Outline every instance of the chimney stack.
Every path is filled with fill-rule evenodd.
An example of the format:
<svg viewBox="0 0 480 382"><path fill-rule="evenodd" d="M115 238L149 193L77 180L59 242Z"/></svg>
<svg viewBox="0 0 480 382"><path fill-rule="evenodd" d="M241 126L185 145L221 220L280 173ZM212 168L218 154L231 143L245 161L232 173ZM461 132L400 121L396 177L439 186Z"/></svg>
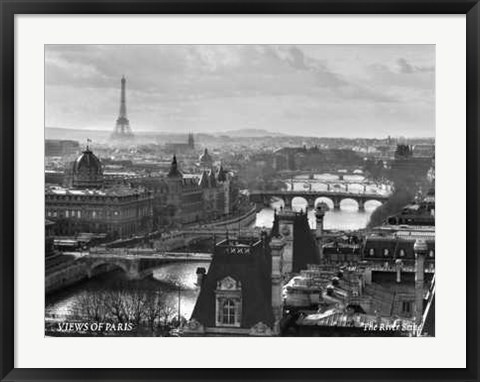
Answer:
<svg viewBox="0 0 480 382"><path fill-rule="evenodd" d="M415 259L415 319L417 324L421 324L423 313L424 291L424 265L425 257L427 253L428 249L427 243L422 239L417 239L414 245Z"/></svg>
<svg viewBox="0 0 480 382"><path fill-rule="evenodd" d="M401 282L401 273L403 265L403 261L400 259L396 259L395 263L396 273L396 282L399 283Z"/></svg>
<svg viewBox="0 0 480 382"><path fill-rule="evenodd" d="M198 267L196 271L197 279L196 285L201 289L206 275L206 269L203 267Z"/></svg>
<svg viewBox="0 0 480 382"><path fill-rule="evenodd" d="M272 308L274 316L276 322L279 322L282 316L283 307L282 290L283 271L282 267L283 261L284 248L286 244L284 239L280 236L278 237L272 237L270 244L272 262L271 275L271 288Z"/></svg>
<svg viewBox="0 0 480 382"><path fill-rule="evenodd" d="M319 255L320 259L323 259L323 242L322 244L323 233L324 217L326 212L329 208L327 204L323 202L321 202L316 206L315 211L316 223L316 227L315 236L318 248L319 248Z"/></svg>

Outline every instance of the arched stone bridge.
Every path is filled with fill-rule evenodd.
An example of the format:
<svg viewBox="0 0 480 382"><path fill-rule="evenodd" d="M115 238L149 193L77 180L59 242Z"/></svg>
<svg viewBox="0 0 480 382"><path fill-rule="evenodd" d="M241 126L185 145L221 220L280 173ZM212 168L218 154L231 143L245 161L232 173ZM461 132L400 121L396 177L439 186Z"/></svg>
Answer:
<svg viewBox="0 0 480 382"><path fill-rule="evenodd" d="M248 229L242 228L239 230L226 227L222 227L202 227L186 229L173 232L152 241L154 247L161 251L170 251L176 248L181 248L202 240L209 239L221 240L227 237L231 238L235 238L239 236L249 236L260 237L262 231L260 227L256 227Z"/></svg>
<svg viewBox="0 0 480 382"><path fill-rule="evenodd" d="M319 169L315 170L284 170L278 171L279 175L292 177L302 175L307 175L311 178L313 178L315 174L323 173L324 174L329 174L338 176L338 180L343 180L345 176L359 176L357 175L363 176L365 175L362 169L358 168L353 168L349 169L337 169L323 170Z"/></svg>
<svg viewBox="0 0 480 382"><path fill-rule="evenodd" d="M113 270L115 268L119 268L123 270L129 279L141 279L151 274L154 268L164 263L183 261L181 262L211 261L212 255L207 253L160 253L154 250L116 248L118 249L98 249L92 248L90 252L82 256L79 260L84 263L86 272L89 278L97 274L100 269L107 271Z"/></svg>
<svg viewBox="0 0 480 382"><path fill-rule="evenodd" d="M340 204L342 200L349 199L354 200L357 202L359 210L363 211L365 208L365 203L369 201L377 201L383 204L383 203L389 199L390 194L385 194L361 192L329 191L310 190L306 191L295 190L293 191L254 191L250 192L250 201L257 204L258 208L262 208L269 203L272 197L283 199L286 208L291 209L293 198L300 197L306 200L309 208L315 208L315 201L321 197L330 199L332 202L335 210L340 209Z"/></svg>

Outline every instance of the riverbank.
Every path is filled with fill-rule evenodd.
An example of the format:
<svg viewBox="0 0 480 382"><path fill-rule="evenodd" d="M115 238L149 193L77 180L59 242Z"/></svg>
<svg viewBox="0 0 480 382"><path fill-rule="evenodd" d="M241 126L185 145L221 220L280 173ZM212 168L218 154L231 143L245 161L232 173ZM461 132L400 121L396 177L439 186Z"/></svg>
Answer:
<svg viewBox="0 0 480 382"><path fill-rule="evenodd" d="M183 247L185 244L183 232L185 230L192 231L196 229L207 229L219 227L223 228L232 229L244 228L249 227L255 223L256 215L256 209L254 205L245 212L239 215L223 217L217 220L206 223L193 225L193 224L186 225L180 228L173 229L168 231L156 231L140 236L135 236L130 238L119 240L105 244L106 247L113 248L128 247L143 246L151 242L155 243L155 247L163 250L168 251ZM158 245L158 243L163 243L163 245Z"/></svg>
<svg viewBox="0 0 480 382"><path fill-rule="evenodd" d="M86 311L81 307L87 303L91 307L104 297L120 294L125 297L127 302L140 296L153 293L162 303L162 319L158 318L155 325L156 331L152 332L150 325L139 325L132 332L116 334L112 332L105 335L158 336L169 335L168 330L172 327L171 323L178 321L179 313L182 320L188 320L195 305L199 290L196 284L197 280L196 270L199 266L208 270L209 262L194 262L192 263L171 263L160 266L153 271L152 275L140 280L130 280L121 270L100 274L94 278L84 280L47 295L45 307L46 328L46 335L53 336L61 336L66 334L58 330L58 323L73 322L93 322L91 316L78 314ZM76 333L80 336L103 335L106 333ZM105 322L115 322L111 317L106 317ZM76 334L69 332L72 336Z"/></svg>

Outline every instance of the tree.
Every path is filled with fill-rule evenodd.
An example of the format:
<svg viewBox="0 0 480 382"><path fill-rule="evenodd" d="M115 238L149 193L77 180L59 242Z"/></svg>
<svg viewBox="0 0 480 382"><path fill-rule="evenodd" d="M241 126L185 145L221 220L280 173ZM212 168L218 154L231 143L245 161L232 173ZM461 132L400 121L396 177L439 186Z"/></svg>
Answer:
<svg viewBox="0 0 480 382"><path fill-rule="evenodd" d="M177 312L176 308L170 303L165 303L161 306L160 311L160 319L163 326L167 326L174 318Z"/></svg>
<svg viewBox="0 0 480 382"><path fill-rule="evenodd" d="M80 295L75 302L73 309L76 315L89 322L100 322L105 320L107 313L105 307L105 296L103 293L95 292L89 292L87 291Z"/></svg>
<svg viewBox="0 0 480 382"><path fill-rule="evenodd" d="M161 314L161 310L164 303L164 296L159 293L154 293L149 296L146 300L144 310L144 314L146 322L152 332L155 332L156 323L160 320Z"/></svg>
<svg viewBox="0 0 480 382"><path fill-rule="evenodd" d="M116 322L120 323L124 323L128 321L128 318L126 310L125 301L127 297L126 291L118 290L111 290L113 291L106 292L105 301L104 300L106 310L107 310L108 317Z"/></svg>
<svg viewBox="0 0 480 382"><path fill-rule="evenodd" d="M371 214L368 226L369 228L381 225L389 215L390 216L400 212L406 205L412 202L414 195L410 191L405 188L399 188L401 189L396 189L389 199L386 203L379 207Z"/></svg>
<svg viewBox="0 0 480 382"><path fill-rule="evenodd" d="M119 285L115 289L107 291L89 291L81 295L75 303L74 309L82 319L91 322L131 323L138 331L142 326L147 328L153 335L158 324L168 325L175 315L176 311L174 307L168 302L165 295L157 290L132 290L123 285Z"/></svg>
<svg viewBox="0 0 480 382"><path fill-rule="evenodd" d="M125 309L125 315L128 322L134 324L137 328L141 323L144 316L144 308L146 304L147 299L147 293L140 291L135 291L123 297L123 302Z"/></svg>

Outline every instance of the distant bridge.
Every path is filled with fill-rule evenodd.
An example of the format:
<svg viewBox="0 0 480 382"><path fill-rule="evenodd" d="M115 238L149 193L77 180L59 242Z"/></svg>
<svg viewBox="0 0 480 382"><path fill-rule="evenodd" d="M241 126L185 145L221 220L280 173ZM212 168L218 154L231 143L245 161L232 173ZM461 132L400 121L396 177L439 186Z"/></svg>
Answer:
<svg viewBox="0 0 480 382"><path fill-rule="evenodd" d="M292 179L288 180L283 181L291 187L289 191L294 190L294 184L304 184L304 188L308 188L308 191L312 191L313 185L321 185L326 186L326 191L339 191L352 192L352 186L359 186L363 190L363 194L368 192L367 188L370 187L380 188L383 187L390 192L393 190L392 185L388 183L380 183L365 179L360 181L346 180L332 180L310 179Z"/></svg>
<svg viewBox="0 0 480 382"><path fill-rule="evenodd" d="M336 170L320 170L322 169L314 170L286 170L278 171L278 174L285 176L291 176L307 175L312 178L313 178L315 174L320 174L318 173L327 174L338 176L339 180L343 180L345 176L365 176L365 175L362 169L357 168L353 170L340 169Z"/></svg>
<svg viewBox="0 0 480 382"><path fill-rule="evenodd" d="M250 201L255 202L260 207L262 207L270 202L272 197L281 198L284 202L285 208L290 209L292 206L292 200L297 197L303 198L306 201L309 208L314 208L316 200L321 197L330 199L333 203L334 209L339 210L341 201L347 199L351 199L357 202L359 210L363 211L365 208L365 203L369 201L377 201L383 204L383 203L389 199L390 194L384 194L364 192L331 191L325 190L310 190L306 191L291 190L287 191L254 191L250 192Z"/></svg>
<svg viewBox="0 0 480 382"><path fill-rule="evenodd" d="M78 259L85 264L86 273L89 278L95 275L95 271L101 267L105 267L109 270L116 268L122 269L126 274L129 279L141 279L151 274L154 268L162 264L173 262L186 262L211 261L213 254L205 253L189 253L161 252L149 249L133 249L117 248L113 249L95 248L91 248L90 252L81 254Z"/></svg>

